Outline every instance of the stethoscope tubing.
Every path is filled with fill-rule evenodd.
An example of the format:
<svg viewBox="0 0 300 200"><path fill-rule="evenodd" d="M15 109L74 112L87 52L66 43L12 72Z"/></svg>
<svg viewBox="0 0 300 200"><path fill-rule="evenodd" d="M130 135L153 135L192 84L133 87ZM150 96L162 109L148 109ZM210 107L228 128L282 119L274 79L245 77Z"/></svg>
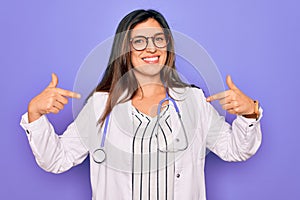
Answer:
<svg viewBox="0 0 300 200"><path fill-rule="evenodd" d="M103 133L101 140L100 148L95 149L92 156L94 161L99 164L103 163L106 159L106 153L104 149L108 126L110 118L110 113L109 113L106 118L105 121ZM174 99L172 99L169 95L167 91L166 93L166 97L159 102L157 113L157 118L156 125L158 128L159 117L161 110L162 104L166 101L171 101L174 106L176 112L179 118L179 120L183 129L185 137L185 140L187 143L184 148L172 151L171 152L173 152L184 151L188 146L188 140L185 128L183 123L181 117L177 104ZM97 161L96 154L98 153L102 154L102 158L98 160ZM159 143L158 145L158 149L160 152L167 153L171 151L168 150L164 151L164 150L159 149Z"/></svg>

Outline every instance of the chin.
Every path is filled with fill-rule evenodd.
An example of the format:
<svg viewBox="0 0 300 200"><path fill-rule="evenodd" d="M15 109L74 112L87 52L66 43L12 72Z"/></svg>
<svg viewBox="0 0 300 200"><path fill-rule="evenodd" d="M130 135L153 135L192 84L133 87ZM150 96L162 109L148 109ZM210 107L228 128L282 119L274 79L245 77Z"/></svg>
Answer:
<svg viewBox="0 0 300 200"><path fill-rule="evenodd" d="M163 65L157 64L149 64L145 65L137 67L134 68L134 71L140 75L152 77L160 76L160 73L163 67Z"/></svg>

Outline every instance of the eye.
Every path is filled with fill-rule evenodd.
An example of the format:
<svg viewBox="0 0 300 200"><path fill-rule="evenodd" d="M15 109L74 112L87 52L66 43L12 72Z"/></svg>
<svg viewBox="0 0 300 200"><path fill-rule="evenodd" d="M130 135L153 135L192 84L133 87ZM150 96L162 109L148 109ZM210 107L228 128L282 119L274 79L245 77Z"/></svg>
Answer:
<svg viewBox="0 0 300 200"><path fill-rule="evenodd" d="M162 36L158 36L154 39L156 39L156 41L164 41L166 39Z"/></svg>
<svg viewBox="0 0 300 200"><path fill-rule="evenodd" d="M165 43L166 41L165 35L163 34L158 34L160 35L156 35L154 39L155 39L155 42L160 43Z"/></svg>
<svg viewBox="0 0 300 200"><path fill-rule="evenodd" d="M134 38L132 42L133 42L133 44L139 45L140 44L144 44L145 43L145 39L143 38Z"/></svg>

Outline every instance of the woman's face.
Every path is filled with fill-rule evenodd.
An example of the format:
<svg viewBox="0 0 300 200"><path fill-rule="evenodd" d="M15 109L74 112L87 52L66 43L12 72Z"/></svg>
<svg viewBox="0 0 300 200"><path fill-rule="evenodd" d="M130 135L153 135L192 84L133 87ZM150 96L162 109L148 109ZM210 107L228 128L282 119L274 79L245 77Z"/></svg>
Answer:
<svg viewBox="0 0 300 200"><path fill-rule="evenodd" d="M134 68L135 75L152 76L159 76L161 70L166 63L167 53L167 46L165 45L163 40L166 39L163 30L160 25L155 19L149 18L147 21L137 24L134 28L131 33L131 62ZM141 49L135 47L141 47L145 46L145 38L148 38L148 43L145 49L139 50ZM155 44L153 43L155 39Z"/></svg>

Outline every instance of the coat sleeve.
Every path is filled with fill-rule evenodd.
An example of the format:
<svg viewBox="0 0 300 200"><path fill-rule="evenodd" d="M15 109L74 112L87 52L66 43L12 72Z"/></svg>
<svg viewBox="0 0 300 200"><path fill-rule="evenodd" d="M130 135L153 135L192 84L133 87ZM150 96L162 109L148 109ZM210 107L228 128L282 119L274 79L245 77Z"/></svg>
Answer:
<svg viewBox="0 0 300 200"><path fill-rule="evenodd" d="M28 124L28 113L25 113L22 117L20 124L26 132L29 143L36 160L39 166L46 171L54 173L61 173L66 171L72 167L81 163L82 163L87 156L89 151L88 146L89 135L95 131L96 124L95 115L93 109L93 101L91 97L86 105L85 105L76 118L67 128L62 135L56 135L54 128L45 115L41 116L38 120Z"/></svg>
<svg viewBox="0 0 300 200"><path fill-rule="evenodd" d="M232 125L226 122L224 117L219 115L219 114L216 110L211 104L206 102L206 101L204 96L202 92L202 101L206 115L208 123L208 130L206 138L206 145L208 149L217 155L222 159L226 161L242 161L246 160L255 154L261 144L262 136L260 124L260 120L263 112L262 108L259 108L260 114L259 119L249 119L242 116L237 115L236 119L232 123Z"/></svg>

